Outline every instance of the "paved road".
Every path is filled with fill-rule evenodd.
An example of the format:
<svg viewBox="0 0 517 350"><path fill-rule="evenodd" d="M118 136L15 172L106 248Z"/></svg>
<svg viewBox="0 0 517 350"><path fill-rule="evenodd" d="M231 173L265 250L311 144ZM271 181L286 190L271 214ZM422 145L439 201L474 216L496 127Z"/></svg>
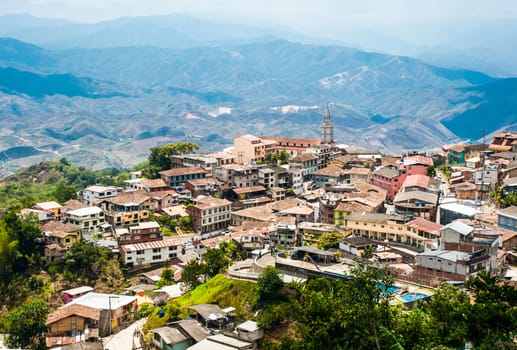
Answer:
<svg viewBox="0 0 517 350"><path fill-rule="evenodd" d="M137 321L128 327L113 335L108 337L103 338L104 349L115 350L128 350L137 349L135 350L143 349L139 341L139 338L135 336L143 325L147 319L146 318ZM136 346L133 348L133 344Z"/></svg>

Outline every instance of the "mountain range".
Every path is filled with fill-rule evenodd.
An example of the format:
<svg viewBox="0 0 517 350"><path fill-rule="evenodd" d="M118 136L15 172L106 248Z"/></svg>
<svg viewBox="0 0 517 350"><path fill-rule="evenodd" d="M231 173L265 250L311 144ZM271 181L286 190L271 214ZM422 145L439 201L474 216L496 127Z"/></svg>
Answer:
<svg viewBox="0 0 517 350"><path fill-rule="evenodd" d="M369 52L338 45L301 43L268 36L253 27L236 28L231 26L214 29L211 36L198 36L212 24L196 22L199 31L172 35L169 28L181 28L181 23L170 24L166 32L171 44L167 48L159 35L133 36L123 26L131 27L132 19L124 19L103 29L87 24L75 47L56 43L66 41L65 34L46 47L10 38L0 38L0 166L4 175L39 159L64 157L94 168L129 166L145 158L149 147L186 139L199 143L205 151L219 150L230 145L234 136L246 133L318 138L320 125L328 103L336 127L335 136L337 142L381 149L386 152L430 148L462 140L476 140L502 129L515 127L517 123L517 79L493 77L477 71L441 68L413 58ZM48 20L46 29L73 25L67 22ZM8 27L16 29L14 24L2 23L0 33L6 33ZM28 40L34 31L18 27L17 32L25 31ZM109 39L106 31L119 34ZM141 18L142 26L147 28L145 18ZM169 22L164 18L162 28ZM119 36L119 45L113 42Z"/></svg>

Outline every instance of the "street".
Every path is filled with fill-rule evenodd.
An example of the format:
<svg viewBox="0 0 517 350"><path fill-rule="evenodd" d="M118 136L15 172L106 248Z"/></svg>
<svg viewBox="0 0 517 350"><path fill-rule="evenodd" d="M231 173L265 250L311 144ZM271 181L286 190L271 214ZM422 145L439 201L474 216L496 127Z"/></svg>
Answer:
<svg viewBox="0 0 517 350"><path fill-rule="evenodd" d="M140 338L138 337L138 333L140 329L148 318L144 318L135 322L125 329L124 329L117 333L102 339L104 345L104 349L115 350L129 350L133 349L138 350L143 348L142 344L140 344ZM134 343L135 347L132 347Z"/></svg>

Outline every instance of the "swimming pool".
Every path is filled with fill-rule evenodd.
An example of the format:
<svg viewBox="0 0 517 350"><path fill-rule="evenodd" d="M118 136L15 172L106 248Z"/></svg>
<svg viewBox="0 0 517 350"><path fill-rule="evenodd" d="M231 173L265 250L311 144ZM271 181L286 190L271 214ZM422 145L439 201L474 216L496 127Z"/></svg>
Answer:
<svg viewBox="0 0 517 350"><path fill-rule="evenodd" d="M428 298L429 296L425 294L419 293L407 293L399 297L405 302L411 302L422 299Z"/></svg>

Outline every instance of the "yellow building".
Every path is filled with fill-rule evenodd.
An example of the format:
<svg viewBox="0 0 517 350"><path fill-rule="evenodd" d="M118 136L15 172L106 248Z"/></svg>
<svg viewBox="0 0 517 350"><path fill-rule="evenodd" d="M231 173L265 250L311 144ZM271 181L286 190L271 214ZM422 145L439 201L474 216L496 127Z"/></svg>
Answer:
<svg viewBox="0 0 517 350"><path fill-rule="evenodd" d="M148 221L150 217L150 211L152 203L151 197L141 192L127 192L111 198L107 198L99 203L105 214L108 223L114 226L127 226L144 221Z"/></svg>

